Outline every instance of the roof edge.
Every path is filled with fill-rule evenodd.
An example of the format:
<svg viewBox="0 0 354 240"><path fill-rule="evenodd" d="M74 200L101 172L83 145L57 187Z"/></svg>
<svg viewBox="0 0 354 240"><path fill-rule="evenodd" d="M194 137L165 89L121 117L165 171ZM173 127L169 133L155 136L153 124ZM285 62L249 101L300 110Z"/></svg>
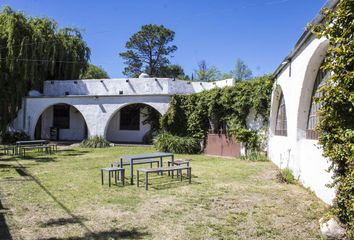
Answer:
<svg viewBox="0 0 354 240"><path fill-rule="evenodd" d="M273 74L274 77L278 77L276 76L287 66L289 62L295 55L304 44L308 38L312 36L313 33L311 31L307 26L306 29L299 39L296 43L292 51L286 56L282 62L277 68ZM322 7L321 9L326 8L333 9L339 2L339 0L328 0ZM322 13L321 14L321 10L316 16L311 22L310 24L312 25L316 25L322 21L324 17Z"/></svg>

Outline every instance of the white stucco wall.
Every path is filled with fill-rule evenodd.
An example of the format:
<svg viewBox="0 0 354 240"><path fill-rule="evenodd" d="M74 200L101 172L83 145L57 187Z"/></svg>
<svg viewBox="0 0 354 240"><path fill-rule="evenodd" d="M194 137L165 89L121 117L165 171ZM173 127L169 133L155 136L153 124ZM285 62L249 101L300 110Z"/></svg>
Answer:
<svg viewBox="0 0 354 240"><path fill-rule="evenodd" d="M309 187L320 198L325 202L330 204L334 196L336 190L326 187L326 184L331 183L331 174L326 171L329 167L329 163L322 155L322 151L317 145L317 141L306 139L306 133L307 121L313 86L317 72L324 58L328 44L327 40L323 38L319 40L313 37L308 40L291 60L291 63L286 66L279 74L276 79L272 97L272 104L270 116L270 123L268 149L268 154L270 159L281 168L287 167L291 168L295 176L302 182L305 187ZM287 123L287 128L288 132L287 136L275 136L274 134L276 117L280 94L281 90L283 93L286 107Z"/></svg>
<svg viewBox="0 0 354 240"><path fill-rule="evenodd" d="M166 78L134 78L128 79L112 79L90 80L50 81L45 81L43 95L48 96L82 95L99 95L97 96L109 95L113 96L120 95L146 95L171 94L169 95L178 94L186 94L195 93L211 89L215 87L223 87L233 85L234 81L233 79L229 79L212 82L201 82L177 80Z"/></svg>

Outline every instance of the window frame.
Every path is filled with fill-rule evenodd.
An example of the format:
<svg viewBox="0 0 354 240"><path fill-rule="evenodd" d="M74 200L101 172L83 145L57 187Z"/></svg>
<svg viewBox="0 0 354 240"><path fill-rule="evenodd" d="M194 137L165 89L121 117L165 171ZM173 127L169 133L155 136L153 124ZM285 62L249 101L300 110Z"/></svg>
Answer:
<svg viewBox="0 0 354 240"><path fill-rule="evenodd" d="M316 75L316 78L314 82L311 97L307 119L306 132L306 139L308 139L317 140L319 136L318 132L316 131L316 127L320 121L320 117L318 113L320 109L322 103L318 103L314 100L322 95L318 90L325 84L325 80L328 78L329 74L327 71L327 73L322 70L322 67L324 63L322 63Z"/></svg>
<svg viewBox="0 0 354 240"><path fill-rule="evenodd" d="M128 131L140 131L141 119L141 110L139 106L130 105L130 106L123 107L120 111L119 124L119 130ZM136 115L134 116L132 117L132 115ZM129 122L129 124L126 123Z"/></svg>
<svg viewBox="0 0 354 240"><path fill-rule="evenodd" d="M275 128L274 134L278 136L287 136L287 123L286 106L284 96L282 90L281 93L278 103L277 113L276 117Z"/></svg>
<svg viewBox="0 0 354 240"><path fill-rule="evenodd" d="M71 107L70 105L62 104L57 104L53 106L53 119L52 126L59 129L70 129L70 113Z"/></svg>

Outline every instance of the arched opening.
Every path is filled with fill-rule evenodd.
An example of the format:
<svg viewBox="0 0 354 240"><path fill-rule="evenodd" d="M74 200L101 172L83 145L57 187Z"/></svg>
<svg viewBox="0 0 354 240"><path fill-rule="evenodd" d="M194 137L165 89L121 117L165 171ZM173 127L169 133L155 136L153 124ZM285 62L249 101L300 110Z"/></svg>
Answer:
<svg viewBox="0 0 354 240"><path fill-rule="evenodd" d="M68 104L60 103L48 107L44 110L38 119L36 125L34 133L34 139L45 139L59 141L81 141L88 137L88 130L86 122L83 116L79 110L73 106Z"/></svg>
<svg viewBox="0 0 354 240"><path fill-rule="evenodd" d="M325 84L325 80L330 76L329 72L324 72L322 68L322 67L324 63L323 62L318 70L314 84L312 93L311 98L311 102L309 108L309 112L307 121L306 138L309 139L318 139L318 132L316 131L316 127L320 120L319 112L321 104L317 102L316 103L316 98L320 97L322 93L318 90Z"/></svg>
<svg viewBox="0 0 354 240"><path fill-rule="evenodd" d="M280 95L279 99L278 104L276 115L275 126L275 130L274 134L280 136L287 136L287 121L286 108L285 101L283 93L280 88Z"/></svg>
<svg viewBox="0 0 354 240"><path fill-rule="evenodd" d="M125 106L116 111L108 123L106 130L106 139L111 142L120 143L141 143L150 144L152 143L152 139L156 134L160 126L160 120L161 114L154 108L146 104L138 103L133 103Z"/></svg>
<svg viewBox="0 0 354 240"><path fill-rule="evenodd" d="M316 48L307 65L301 90L301 95L299 101L298 113L297 120L297 140L306 139L317 139L317 134L314 130L315 126L317 123L317 112L316 107L320 106L311 106L316 103L313 100L321 81L320 79L324 76L322 71L320 70L325 58L328 46L328 40L324 40L324 41L320 43L318 47Z"/></svg>

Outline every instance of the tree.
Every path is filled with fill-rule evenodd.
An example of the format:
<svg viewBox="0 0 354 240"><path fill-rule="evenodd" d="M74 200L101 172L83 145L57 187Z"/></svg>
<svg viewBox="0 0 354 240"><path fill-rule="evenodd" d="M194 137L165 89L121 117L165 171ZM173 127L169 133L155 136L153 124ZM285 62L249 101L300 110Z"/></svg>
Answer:
<svg viewBox="0 0 354 240"><path fill-rule="evenodd" d="M174 78L186 80L190 78L189 77L185 75L183 68L179 65L175 64L171 64L171 65L161 67L160 70L160 74L157 76L159 77Z"/></svg>
<svg viewBox="0 0 354 240"><path fill-rule="evenodd" d="M58 29L56 21L46 18L39 18L27 17L21 12L15 12L9 7L5 7L0 13L0 136L5 132L9 124L16 116L18 111L21 107L22 99L30 89L42 91L44 79L77 79L87 66L90 54L90 51L78 30L71 28Z"/></svg>
<svg viewBox="0 0 354 240"><path fill-rule="evenodd" d="M235 68L231 73L236 80L247 80L251 78L252 76L252 72L244 62L242 59L238 58L235 65Z"/></svg>
<svg viewBox="0 0 354 240"><path fill-rule="evenodd" d="M141 30L133 35L126 44L127 51L120 53L120 55L125 61L124 63L128 66L124 68L123 74L130 77L138 77L140 73L145 72L152 76L159 76L161 69L169 64L169 58L173 52L177 50L177 46L169 44L174 40L175 33L171 30L166 28L162 25L154 25L150 24L142 26Z"/></svg>
<svg viewBox="0 0 354 240"><path fill-rule="evenodd" d="M320 134L319 138L319 142L323 147L323 155L329 159L331 164L330 170L333 172L333 182L332 187L336 186L336 196L333 202L333 212L348 229L348 239L354 238L354 44L353 40L354 36L354 0L340 0L335 9L323 9L324 20L313 29L318 38L324 37L329 40L329 46L327 53L323 70L332 73L330 77L326 82L324 86L320 88L321 93L317 101L321 103L320 113L321 119L318 128Z"/></svg>
<svg viewBox="0 0 354 240"><path fill-rule="evenodd" d="M92 64L88 64L88 66L84 73L80 75L80 79L108 79L109 77L108 73L100 66L97 66Z"/></svg>
<svg viewBox="0 0 354 240"><path fill-rule="evenodd" d="M196 80L203 81L208 81L217 80L221 78L221 75L219 70L214 66L208 67L206 62L207 61L203 60L198 64L198 69L196 70L195 71Z"/></svg>

